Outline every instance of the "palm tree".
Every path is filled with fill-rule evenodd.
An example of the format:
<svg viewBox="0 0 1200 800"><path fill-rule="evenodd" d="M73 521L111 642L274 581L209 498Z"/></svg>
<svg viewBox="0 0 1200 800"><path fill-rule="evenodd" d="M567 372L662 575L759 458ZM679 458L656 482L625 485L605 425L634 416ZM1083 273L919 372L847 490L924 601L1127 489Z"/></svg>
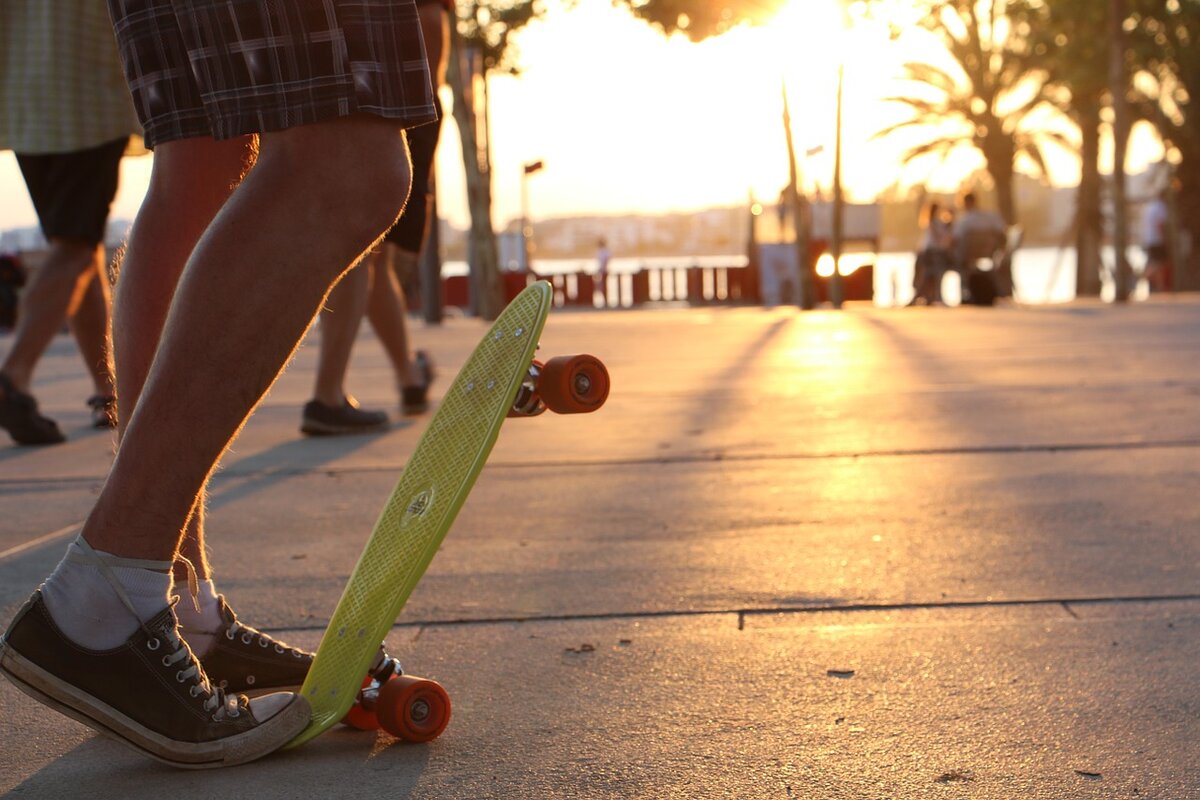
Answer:
<svg viewBox="0 0 1200 800"><path fill-rule="evenodd" d="M1100 250L1103 231L1101 204L1103 182L1099 165L1102 113L1109 90L1107 71L1097 67L1109 61L1108 6L1093 0L1015 0L1007 10L1017 32L1026 39L1030 60L1046 73L1046 79L1042 86L1042 96L1068 118L1079 131L1078 153L1081 168L1074 229L1076 253L1076 295L1097 297L1100 292L1101 257Z"/></svg>
<svg viewBox="0 0 1200 800"><path fill-rule="evenodd" d="M1007 13L1008 0L923 0L917 25L940 41L955 66L950 70L928 62L905 63L903 80L913 85L912 93L886 98L890 102L902 103L913 109L914 115L875 134L876 139L907 129L926 130L931 136L903 154L905 164L932 154L944 159L960 148L972 148L982 154L995 189L999 212L1010 225L1018 222L1013 190L1017 160L1026 159L1040 174L1046 174L1045 143L1071 148L1069 140L1059 132L1043 128L1033 118L1036 112L1047 110L1045 99L1037 90L1046 76L1031 58L1024 39L1016 35Z"/></svg>

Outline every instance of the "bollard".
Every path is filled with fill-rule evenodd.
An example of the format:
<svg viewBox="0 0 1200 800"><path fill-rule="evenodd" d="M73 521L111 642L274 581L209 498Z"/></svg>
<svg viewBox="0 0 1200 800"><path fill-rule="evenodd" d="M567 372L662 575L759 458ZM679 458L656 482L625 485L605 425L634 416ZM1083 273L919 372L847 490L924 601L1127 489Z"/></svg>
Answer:
<svg viewBox="0 0 1200 800"><path fill-rule="evenodd" d="M687 298L688 302L693 305L701 305L705 302L703 287L703 268L694 266L686 269Z"/></svg>
<svg viewBox="0 0 1200 800"><path fill-rule="evenodd" d="M574 301L576 305L589 308L594 307L594 292L595 288L593 275L581 272L576 274L576 283L577 289Z"/></svg>
<svg viewBox="0 0 1200 800"><path fill-rule="evenodd" d="M456 307L464 309L469 308L469 280L467 275L445 277L442 283L443 294L442 299L443 307Z"/></svg>
<svg viewBox="0 0 1200 800"><path fill-rule="evenodd" d="M649 273L643 269L633 274L632 277L631 305L635 306L642 305L648 302L650 298Z"/></svg>

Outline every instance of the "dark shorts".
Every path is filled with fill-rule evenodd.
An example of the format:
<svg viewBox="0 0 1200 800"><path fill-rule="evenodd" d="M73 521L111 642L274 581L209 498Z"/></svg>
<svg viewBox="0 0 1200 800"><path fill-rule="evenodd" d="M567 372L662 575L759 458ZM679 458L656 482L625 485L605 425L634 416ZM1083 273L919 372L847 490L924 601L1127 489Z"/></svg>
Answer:
<svg viewBox="0 0 1200 800"><path fill-rule="evenodd" d="M129 140L125 137L85 150L57 154L15 155L33 203L43 235L48 239L67 239L80 241L93 246L103 242L110 209L118 187L119 166Z"/></svg>
<svg viewBox="0 0 1200 800"><path fill-rule="evenodd" d="M432 89L414 0L108 0L125 72L148 145L204 135L219 139L278 130L364 112L396 120L402 128L435 120Z"/></svg>
<svg viewBox="0 0 1200 800"><path fill-rule="evenodd" d="M407 252L420 253L426 235L432 198L431 181L434 160L440 134L440 123L434 122L410 129L407 134L412 167L412 189L402 215L387 233L385 238ZM440 101L437 105L440 116Z"/></svg>

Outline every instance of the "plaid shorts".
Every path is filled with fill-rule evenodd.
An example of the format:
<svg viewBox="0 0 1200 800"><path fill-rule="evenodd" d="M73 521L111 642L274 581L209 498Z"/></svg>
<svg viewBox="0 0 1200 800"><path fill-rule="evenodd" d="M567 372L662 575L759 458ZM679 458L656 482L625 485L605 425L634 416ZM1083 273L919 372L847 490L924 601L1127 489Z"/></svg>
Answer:
<svg viewBox="0 0 1200 800"><path fill-rule="evenodd" d="M108 0L123 64L147 146L200 135L220 139L284 129L362 112L397 120L401 127L410 127L437 119L423 44L414 0Z"/></svg>

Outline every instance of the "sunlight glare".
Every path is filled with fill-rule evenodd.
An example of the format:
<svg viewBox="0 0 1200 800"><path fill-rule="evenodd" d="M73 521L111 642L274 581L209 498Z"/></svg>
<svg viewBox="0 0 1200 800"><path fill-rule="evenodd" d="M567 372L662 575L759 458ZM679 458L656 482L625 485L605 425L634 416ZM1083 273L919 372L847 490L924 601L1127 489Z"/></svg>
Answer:
<svg viewBox="0 0 1200 800"><path fill-rule="evenodd" d="M911 90L898 81L905 60L941 60L939 46L915 27L916 5L908 0L872 0L870 16L857 15L847 31L837 0L790 0L766 26L741 26L697 44L681 35L667 37L609 0L575 0L567 7L556 4L513 36L520 51L521 76L495 75L490 80L494 223L500 230L521 216L522 164L543 159L547 165L527 194L531 219L595 214L658 213L745 203L748 193L764 205L764 216L771 216L789 177L781 120L781 83L786 82L803 190L828 198L833 169L836 74L839 60L846 60L843 182L848 201L869 202L898 182L924 184L934 191L955 191L981 164L981 157L964 148L943 164L920 162L904 169L899 158L907 148L928 138L929 131L909 131L883 140L871 139L875 132L910 117L912 110L881 98ZM458 228L469 225L462 151L448 93L442 92L447 114L437 155L439 214ZM9 190L0 196L0 228L34 225L37 220L12 153L0 153L0 184ZM145 194L151 158L126 159L113 218L131 218ZM1145 125L1139 125L1130 140L1130 170L1160 159L1164 150ZM1067 185L1079 179L1073 155L1050 151L1054 185ZM893 37L884 19L900 20L905 34ZM1103 163L1112 163L1108 146Z"/></svg>
<svg viewBox="0 0 1200 800"><path fill-rule="evenodd" d="M824 253L818 257L815 269L818 276L823 277L829 277L833 275L834 270L832 254ZM843 255L839 262L838 271L843 277L851 274L861 266L861 255L857 259Z"/></svg>

